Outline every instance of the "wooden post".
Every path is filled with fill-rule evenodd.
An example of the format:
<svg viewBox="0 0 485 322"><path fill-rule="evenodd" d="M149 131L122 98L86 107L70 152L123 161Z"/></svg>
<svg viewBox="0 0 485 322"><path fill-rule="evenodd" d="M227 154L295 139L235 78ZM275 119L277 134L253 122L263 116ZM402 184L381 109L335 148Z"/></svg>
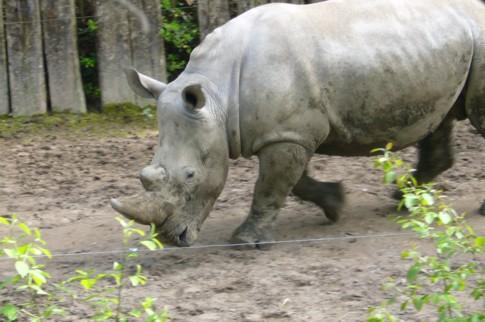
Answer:
<svg viewBox="0 0 485 322"><path fill-rule="evenodd" d="M149 27L148 33L144 34L142 28L142 24L136 14L132 12L118 0L97 0L96 5L98 20L97 43L98 70L102 100L103 105L115 103L131 102L141 106L156 103L152 100L145 99L135 95L128 85L123 70L132 67L154 78L165 81L166 77L163 41L159 34L161 23L161 12L159 0L136 0L130 2L143 12Z"/></svg>
<svg viewBox="0 0 485 322"><path fill-rule="evenodd" d="M160 0L137 0L136 4L143 10L149 23L150 28L148 33L140 32L141 28L140 22L132 14L130 17L132 53L131 65L141 72L145 73L158 80L166 82L167 78L165 56L164 43L160 34L162 15ZM139 105L154 104L153 100L144 101L141 97L137 96L135 101Z"/></svg>
<svg viewBox="0 0 485 322"><path fill-rule="evenodd" d="M79 113L86 113L86 105L81 76L79 62L77 42L77 25L75 11L75 4L74 0L41 0L41 13L43 24L44 49L46 60L46 66L48 74L48 83L51 107L53 111L67 111Z"/></svg>
<svg viewBox="0 0 485 322"><path fill-rule="evenodd" d="M3 14L3 0L0 0L0 115L4 115L9 113L9 99L8 94L9 96L8 74L5 43L6 44L4 27Z"/></svg>
<svg viewBox="0 0 485 322"><path fill-rule="evenodd" d="M214 29L228 21L230 19L229 6L228 0L198 0L198 14L200 37L201 40Z"/></svg>
<svg viewBox="0 0 485 322"><path fill-rule="evenodd" d="M47 112L47 101L43 52L39 5L38 0L9 0L4 2L6 15L5 24L7 43L7 48L9 75L9 84L11 103L11 110L14 115L29 115Z"/></svg>

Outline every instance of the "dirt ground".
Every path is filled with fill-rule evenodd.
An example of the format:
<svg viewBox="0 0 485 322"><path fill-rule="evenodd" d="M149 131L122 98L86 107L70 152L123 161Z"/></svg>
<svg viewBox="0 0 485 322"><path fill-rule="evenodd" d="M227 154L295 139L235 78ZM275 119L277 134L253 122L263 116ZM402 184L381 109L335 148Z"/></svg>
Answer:
<svg viewBox="0 0 485 322"><path fill-rule="evenodd" d="M330 225L317 207L290 197L277 222L275 236L279 240L297 240L317 238L337 238L316 242L295 242L276 245L269 250L239 250L228 247L196 248L201 245L218 245L226 243L230 235L247 214L257 173L257 159L232 161L228 181L201 233L196 247L172 249L140 257L150 281L147 287L125 290L124 301L129 304L144 296L155 296L159 306L167 306L173 321L364 321L369 306L376 305L385 297L379 286L390 276L403 276L408 264L400 259L400 250L417 241L409 236L388 236L403 233L386 215L393 212L395 203L389 196L391 189L380 184L380 173L372 169L372 158L348 158L317 156L313 160L315 178L331 181L342 180L346 188L348 200L340 222ZM156 132L146 137L102 138L56 135L0 139L0 214L17 213L33 226L40 227L54 253L71 253L71 256L56 256L49 265L56 275L66 276L75 269L82 267L109 268L116 255L108 255L102 252L121 249L119 224L113 219L117 214L109 207L109 198L133 193L141 189L137 176L139 170L150 161L156 140ZM485 217L478 216L476 211L485 195L485 140L478 135L465 122L457 127L455 145L457 154L455 166L439 178L455 208L470 213L469 221L479 231L485 231ZM404 158L409 161L415 160L415 148L403 151ZM400 316L407 321L416 321L426 317L405 313ZM77 316L71 317L71 321L82 321L86 313L80 308ZM11 272L2 262L0 277ZM76 254L84 252L96 252L88 255Z"/></svg>

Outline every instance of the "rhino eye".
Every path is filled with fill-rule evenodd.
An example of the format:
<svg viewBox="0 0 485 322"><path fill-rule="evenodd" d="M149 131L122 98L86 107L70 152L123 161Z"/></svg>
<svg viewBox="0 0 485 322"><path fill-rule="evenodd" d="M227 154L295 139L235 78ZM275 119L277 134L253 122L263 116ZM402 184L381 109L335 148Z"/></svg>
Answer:
<svg viewBox="0 0 485 322"><path fill-rule="evenodd" d="M195 171L193 170L187 170L186 173L186 180L190 180L194 178L195 174Z"/></svg>

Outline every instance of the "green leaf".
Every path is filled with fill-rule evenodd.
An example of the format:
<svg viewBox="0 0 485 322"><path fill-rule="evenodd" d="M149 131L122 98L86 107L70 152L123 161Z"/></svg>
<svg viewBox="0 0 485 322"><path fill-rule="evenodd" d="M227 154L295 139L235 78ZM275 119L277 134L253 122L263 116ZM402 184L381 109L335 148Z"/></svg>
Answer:
<svg viewBox="0 0 485 322"><path fill-rule="evenodd" d="M15 306L11 304L6 304L0 307L0 315L4 316L7 320L9 322L17 320L18 316L17 314L18 312L18 308Z"/></svg>
<svg viewBox="0 0 485 322"><path fill-rule="evenodd" d="M450 223L452 219L448 212L444 211L443 211L439 213L439 218L441 222L445 225Z"/></svg>
<svg viewBox="0 0 485 322"><path fill-rule="evenodd" d="M140 285L140 279L136 276L130 276L129 279L132 285L136 287L136 286Z"/></svg>
<svg viewBox="0 0 485 322"><path fill-rule="evenodd" d="M97 314L93 316L94 321L105 321L110 319L114 315L112 311L108 309L105 310L105 311L97 313Z"/></svg>
<svg viewBox="0 0 485 322"><path fill-rule="evenodd" d="M27 276L29 272L30 268L28 264L26 262L22 261L17 261L15 264L15 268L18 274L23 278Z"/></svg>
<svg viewBox="0 0 485 322"><path fill-rule="evenodd" d="M23 232L24 230L24 233L30 236L32 233L31 229L24 223L20 223L17 225Z"/></svg>
<svg viewBox="0 0 485 322"><path fill-rule="evenodd" d="M415 196L417 195L411 194L405 194L404 197L404 204L406 208L411 209L418 205L419 201L419 199Z"/></svg>
<svg viewBox="0 0 485 322"><path fill-rule="evenodd" d="M485 315L477 314L475 314L471 317L470 322L483 322L485 319Z"/></svg>
<svg viewBox="0 0 485 322"><path fill-rule="evenodd" d="M385 149L388 150L392 150L393 146L393 144L394 143L390 142L386 144Z"/></svg>
<svg viewBox="0 0 485 322"><path fill-rule="evenodd" d="M421 269L420 265L416 264L413 264L415 265L411 266L407 273L407 278L408 282L412 283L413 282L416 280L419 273Z"/></svg>
<svg viewBox="0 0 485 322"><path fill-rule="evenodd" d="M42 240L42 238L40 230L37 228L35 228L34 231L34 235L37 240Z"/></svg>
<svg viewBox="0 0 485 322"><path fill-rule="evenodd" d="M137 318L141 317L141 316L143 312L139 309L134 309L130 311L129 314L134 317Z"/></svg>
<svg viewBox="0 0 485 322"><path fill-rule="evenodd" d="M481 247L485 246L485 237L480 236L476 238L475 239L475 243L476 247Z"/></svg>
<svg viewBox="0 0 485 322"><path fill-rule="evenodd" d="M9 219L3 216L0 216L0 224L5 225L10 225L10 223Z"/></svg>
<svg viewBox="0 0 485 322"><path fill-rule="evenodd" d="M18 252L14 249L3 249L3 252L10 258L16 258L18 254Z"/></svg>
<svg viewBox="0 0 485 322"><path fill-rule="evenodd" d="M141 229L132 228L131 227L130 232L136 234L140 236L145 236L145 231L141 230Z"/></svg>
<svg viewBox="0 0 485 322"><path fill-rule="evenodd" d="M433 223L437 215L435 213L429 212L425 214L424 219L427 224L430 225Z"/></svg>
<svg viewBox="0 0 485 322"><path fill-rule="evenodd" d="M37 292L36 293L36 294L41 295L47 295L49 294L42 289L42 288L37 285L30 285L29 288Z"/></svg>
<svg viewBox="0 0 485 322"><path fill-rule="evenodd" d="M49 249L41 247L38 247L39 250L46 256L50 259L52 258L52 255Z"/></svg>
<svg viewBox="0 0 485 322"><path fill-rule="evenodd" d="M400 308L401 311L405 311L408 305L408 301L403 301L405 302L401 303Z"/></svg>
<svg viewBox="0 0 485 322"><path fill-rule="evenodd" d="M91 279L92 278L88 279L84 279L80 281L80 284L86 289L91 289L97 282L97 280L95 279Z"/></svg>
<svg viewBox="0 0 485 322"><path fill-rule="evenodd" d="M127 221L123 218L119 216L115 217L115 218L120 224L123 228L129 227L132 221Z"/></svg>
<svg viewBox="0 0 485 322"><path fill-rule="evenodd" d="M40 286L46 283L47 282L45 274L46 273L39 270L31 270L30 273L35 284Z"/></svg>
<svg viewBox="0 0 485 322"><path fill-rule="evenodd" d="M146 297L141 304L142 304L142 306L145 310L149 309L153 307L153 304L155 299L151 297Z"/></svg>
<svg viewBox="0 0 485 322"><path fill-rule="evenodd" d="M421 197L423 201L425 206L430 206L434 204L434 198L431 194L427 193L425 193L421 195Z"/></svg>
<svg viewBox="0 0 485 322"><path fill-rule="evenodd" d="M391 171L386 172L384 176L384 183L389 184L393 183L396 179L397 175L396 172L391 170Z"/></svg>
<svg viewBox="0 0 485 322"><path fill-rule="evenodd" d="M140 244L141 244L151 251L157 250L158 249L158 245L153 241L149 240L145 240L140 242Z"/></svg>
<svg viewBox="0 0 485 322"><path fill-rule="evenodd" d="M424 295L425 296L418 296L414 298L413 299L412 301L417 311L420 311L424 305L425 304L428 302L428 296Z"/></svg>
<svg viewBox="0 0 485 322"><path fill-rule="evenodd" d="M115 261L113 264L113 269L116 271L122 271L124 268L123 264L120 263Z"/></svg>

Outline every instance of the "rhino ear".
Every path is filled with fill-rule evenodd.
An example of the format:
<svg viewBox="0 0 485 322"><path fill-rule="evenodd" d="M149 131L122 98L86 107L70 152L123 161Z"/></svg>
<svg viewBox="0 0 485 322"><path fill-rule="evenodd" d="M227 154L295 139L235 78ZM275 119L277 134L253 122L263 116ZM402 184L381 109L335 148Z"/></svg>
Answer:
<svg viewBox="0 0 485 322"><path fill-rule="evenodd" d="M156 80L138 72L134 69L125 69L124 71L126 75L129 84L133 91L137 94L143 97L149 98L153 98L157 99L166 87L167 85L164 83Z"/></svg>
<svg viewBox="0 0 485 322"><path fill-rule="evenodd" d="M206 98L200 84L192 84L194 85L189 85L183 90L182 95L183 100L187 109L191 111L196 111L201 109L205 106L206 100Z"/></svg>

